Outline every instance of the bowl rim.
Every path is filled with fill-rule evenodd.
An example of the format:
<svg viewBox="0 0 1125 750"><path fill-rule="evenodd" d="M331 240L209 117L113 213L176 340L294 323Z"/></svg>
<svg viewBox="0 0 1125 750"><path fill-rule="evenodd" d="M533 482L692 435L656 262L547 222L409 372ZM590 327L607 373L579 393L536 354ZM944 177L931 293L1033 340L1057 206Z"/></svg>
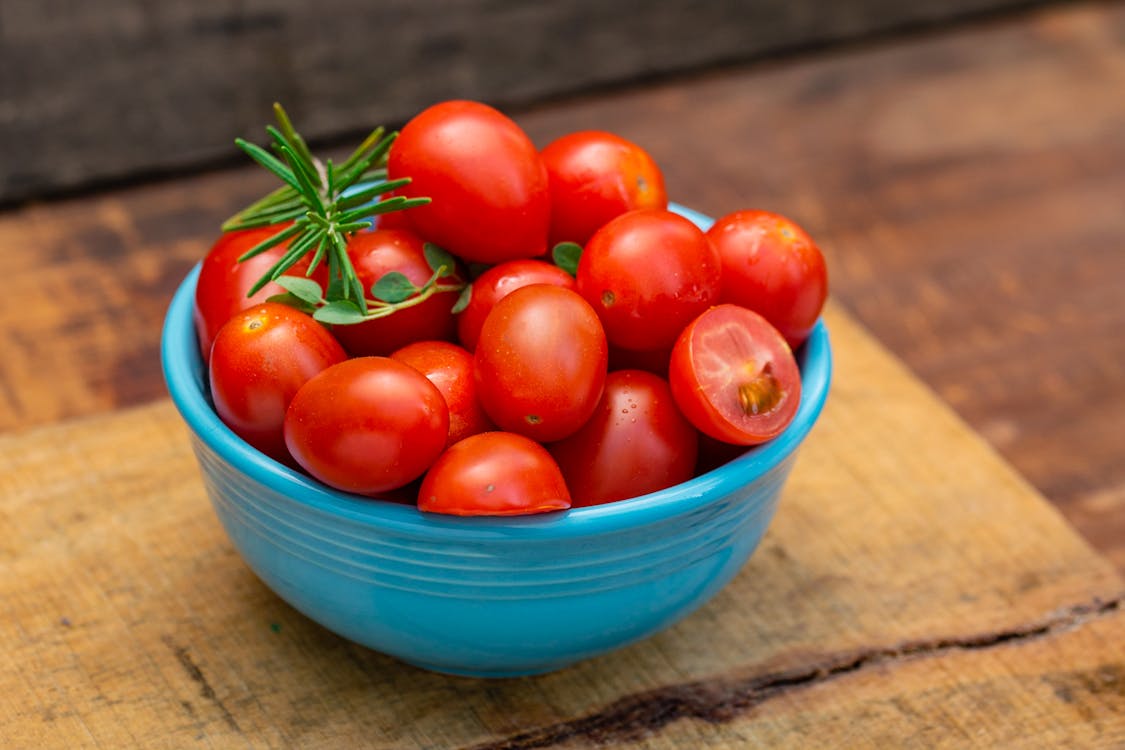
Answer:
<svg viewBox="0 0 1125 750"><path fill-rule="evenodd" d="M194 293L201 263L197 263L181 282L167 310L161 337L161 361L165 384L178 411L194 435L232 467L287 499L327 515L406 534L430 536L437 534L489 539L561 539L615 532L661 522L697 510L733 492L783 463L802 443L823 410L832 377L832 352L825 321L819 319L808 339L797 351L802 373L802 399L794 419L781 435L706 473L669 488L622 501L536 515L497 517L462 517L425 513L412 505L349 494L328 487L259 453L224 425L204 396L203 366L193 324ZM714 220L696 211L674 203L668 207L706 230Z"/></svg>

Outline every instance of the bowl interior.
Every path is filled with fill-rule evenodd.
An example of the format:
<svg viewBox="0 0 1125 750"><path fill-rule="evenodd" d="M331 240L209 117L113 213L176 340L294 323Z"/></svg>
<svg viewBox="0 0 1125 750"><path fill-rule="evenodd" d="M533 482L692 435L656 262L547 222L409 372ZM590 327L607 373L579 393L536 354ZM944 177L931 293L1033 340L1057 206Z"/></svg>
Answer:
<svg viewBox="0 0 1125 750"><path fill-rule="evenodd" d="M209 402L202 359L198 351L192 319L192 305L199 268L198 264L186 277L172 300L164 325L161 354L165 380L173 401L192 431L227 463L273 490L329 514L348 518L352 521L405 532L466 538L500 538L517 535L522 539L577 537L611 532L661 520L693 509L754 481L785 460L805 438L821 412L828 393L832 366L828 332L822 320L818 322L807 342L795 353L802 372L802 399L797 414L787 430L769 443L749 449L746 453L719 468L668 489L624 501L540 515L496 518L461 518L422 513L413 506L358 497L329 488L262 455L231 432L217 416ZM675 204L672 208L705 229L711 225L710 218Z"/></svg>

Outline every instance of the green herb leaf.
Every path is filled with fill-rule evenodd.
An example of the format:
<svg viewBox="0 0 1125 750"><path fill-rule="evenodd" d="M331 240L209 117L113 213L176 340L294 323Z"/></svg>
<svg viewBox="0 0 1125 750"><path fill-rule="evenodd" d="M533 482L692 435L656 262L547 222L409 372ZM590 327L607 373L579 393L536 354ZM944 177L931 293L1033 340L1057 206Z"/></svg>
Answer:
<svg viewBox="0 0 1125 750"><path fill-rule="evenodd" d="M452 314L457 314L463 312L471 302L472 292L472 285L470 284L463 288L457 300L451 310Z"/></svg>
<svg viewBox="0 0 1125 750"><path fill-rule="evenodd" d="M296 309L307 314L313 314L317 306L308 303L304 300L290 293L283 294L272 295L265 301L276 303L283 304Z"/></svg>
<svg viewBox="0 0 1125 750"><path fill-rule="evenodd" d="M371 293L374 298L392 304L404 301L420 290L401 272L392 271L385 274L375 282L371 289Z"/></svg>
<svg viewBox="0 0 1125 750"><path fill-rule="evenodd" d="M281 276L275 282L296 297L314 306L324 301L321 286L315 281L308 278L289 276Z"/></svg>
<svg viewBox="0 0 1125 750"><path fill-rule="evenodd" d="M314 319L321 323L337 325L347 325L362 322L367 319L364 314L354 302L342 299L338 299L328 302L325 306L318 308L313 315Z"/></svg>
<svg viewBox="0 0 1125 750"><path fill-rule="evenodd" d="M562 242L555 245L552 251L552 259L557 266L568 272L571 276L576 276L579 261L583 250L582 246L572 242Z"/></svg>
<svg viewBox="0 0 1125 750"><path fill-rule="evenodd" d="M456 272L456 262L453 256L447 251L434 243L426 242L423 247L424 255L427 263L433 272L440 278L444 278L454 276Z"/></svg>
<svg viewBox="0 0 1125 750"><path fill-rule="evenodd" d="M258 146L238 137L235 142L239 147L261 165L276 175L294 189L300 192L301 188L292 170L267 151Z"/></svg>

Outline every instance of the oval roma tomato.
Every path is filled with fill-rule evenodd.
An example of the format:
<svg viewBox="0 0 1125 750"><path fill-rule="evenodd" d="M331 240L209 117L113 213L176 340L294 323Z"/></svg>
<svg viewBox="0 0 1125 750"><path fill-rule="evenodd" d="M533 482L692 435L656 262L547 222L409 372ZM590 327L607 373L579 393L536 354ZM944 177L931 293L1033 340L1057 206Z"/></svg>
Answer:
<svg viewBox="0 0 1125 750"><path fill-rule="evenodd" d="M409 365L425 375L441 392L449 410L449 429L447 447L474 434L492 430L494 427L480 405L473 370L473 355L463 348L451 343L442 341L420 341L408 345L391 354L391 358Z"/></svg>
<svg viewBox="0 0 1125 750"><path fill-rule="evenodd" d="M424 511L465 516L494 515L520 515L567 509L570 505L570 495L560 470L547 450L533 440L517 434L502 432L487 432L472 436L453 445L434 463L423 480L418 497L418 508Z"/></svg>
<svg viewBox="0 0 1125 750"><path fill-rule="evenodd" d="M592 308L575 291L550 285L536 284L518 289L499 301L485 321L474 357L474 369L479 396L486 413L502 429L545 442L562 439L576 431L592 414L602 393L607 369L607 344L602 327Z"/></svg>
<svg viewBox="0 0 1125 750"><path fill-rule="evenodd" d="M582 131L565 135L549 144L541 153L548 172L551 197L551 244L568 241L584 245L597 230L611 219L633 209L651 208L666 209L668 202L662 173L653 158L641 147L612 133L601 131Z"/></svg>
<svg viewBox="0 0 1125 750"><path fill-rule="evenodd" d="M299 465L313 477L336 489L372 496L403 486L423 474L444 449L449 427L448 409L440 392L425 376L407 364L383 357L359 357L336 364L309 380L295 395L285 416L284 433L287 447Z"/></svg>
<svg viewBox="0 0 1125 750"><path fill-rule="evenodd" d="M389 151L388 178L410 177L411 183L395 191L407 197L431 197L432 203L410 209L408 220L421 235L468 262L495 263L513 259L539 256L546 252L550 217L550 199L546 169L533 143L516 123L488 105L469 101L448 101L426 108L407 123Z"/></svg>
<svg viewBox="0 0 1125 750"><path fill-rule="evenodd" d="M624 349L655 350L670 347L684 326L718 299L721 280L721 267L718 253L704 233L689 220L671 212L656 209L631 211L612 220L595 233L583 251L577 268L577 290L594 308L603 323L609 342Z"/></svg>
<svg viewBox="0 0 1125 750"><path fill-rule="evenodd" d="M457 300L458 291L438 292L417 305L400 309L385 317L371 319L361 323L333 326L333 332L351 356L385 356L413 341L452 339L455 333L455 323L452 308ZM374 283L388 273L396 270L420 288L434 273L425 259L423 240L415 233L407 230L377 230L357 233L348 240L348 253L360 282L368 292Z"/></svg>
<svg viewBox="0 0 1125 750"><path fill-rule="evenodd" d="M570 289L575 289L575 278L557 265L534 259L520 259L499 264L490 268L473 281L468 304L457 316L458 337L464 347L471 351L475 350L484 321L496 302L516 289L538 283L550 284Z"/></svg>
<svg viewBox="0 0 1125 750"><path fill-rule="evenodd" d="M574 508L626 499L667 488L691 478L696 464L698 433L680 412L664 379L641 370L624 370L609 373L603 395L593 416L574 434L547 447L560 466L570 491Z"/></svg>
<svg viewBox="0 0 1125 750"><path fill-rule="evenodd" d="M707 233L720 253L723 271L721 302L736 304L758 312L775 326L794 349L806 340L819 316L828 293L827 268L820 250L806 232L784 216L763 210L742 210L720 218Z"/></svg>
<svg viewBox="0 0 1125 750"><path fill-rule="evenodd" d="M800 371L789 347L779 332L759 314L735 305L721 304L703 313L685 329L673 347L669 373L670 386L677 405L690 422L702 432L718 440L739 445L755 445L776 437L792 420L798 408L801 390Z"/></svg>
<svg viewBox="0 0 1125 750"><path fill-rule="evenodd" d="M269 283L251 297L246 296L249 290L284 254L287 248L283 246L272 248L242 263L237 262L241 255L288 226L280 226L230 232L221 236L202 261L194 299L193 318L204 361L208 360L212 343L217 332L235 313L266 301L271 296L284 293L284 289L274 283ZM286 275L303 276L308 267L308 261L302 258ZM325 272L319 269L314 276L323 285L327 277Z"/></svg>
<svg viewBox="0 0 1125 750"><path fill-rule="evenodd" d="M299 388L321 371L346 359L346 353L328 331L311 317L288 306L274 303L263 303L236 314L220 329L215 338L209 363L210 390L216 411L223 422L248 443L275 460L292 465L292 460L285 445L283 427L286 410Z"/></svg>

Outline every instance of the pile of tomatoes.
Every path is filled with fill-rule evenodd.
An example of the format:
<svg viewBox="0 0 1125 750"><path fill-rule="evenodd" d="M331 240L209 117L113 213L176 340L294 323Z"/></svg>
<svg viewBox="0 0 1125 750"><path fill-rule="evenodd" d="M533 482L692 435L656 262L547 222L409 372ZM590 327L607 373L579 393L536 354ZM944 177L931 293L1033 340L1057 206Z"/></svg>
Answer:
<svg viewBox="0 0 1125 750"><path fill-rule="evenodd" d="M430 242L456 267L442 270L440 284L392 314L348 325L323 325L302 311L270 299L284 291L274 282L250 297L246 291L285 251L282 246L240 263L237 258L281 227L236 231L223 235L202 263L195 301L195 321L215 409L231 430L267 455L343 492L415 502L424 511L466 515L526 514L615 501L670 487L784 431L798 409L801 380L793 352L809 335L828 293L822 254L803 229L779 214L749 209L719 219L707 233L669 207L658 164L640 147L605 131L567 134L539 151L514 121L480 102L452 101L431 106L406 124L389 152L388 178L410 177L398 195L430 197L430 204L380 216L374 228L349 237L346 251L365 289L394 273L420 289L436 276ZM304 277L309 265L306 259L285 273ZM323 285L323 268L309 276Z"/></svg>

